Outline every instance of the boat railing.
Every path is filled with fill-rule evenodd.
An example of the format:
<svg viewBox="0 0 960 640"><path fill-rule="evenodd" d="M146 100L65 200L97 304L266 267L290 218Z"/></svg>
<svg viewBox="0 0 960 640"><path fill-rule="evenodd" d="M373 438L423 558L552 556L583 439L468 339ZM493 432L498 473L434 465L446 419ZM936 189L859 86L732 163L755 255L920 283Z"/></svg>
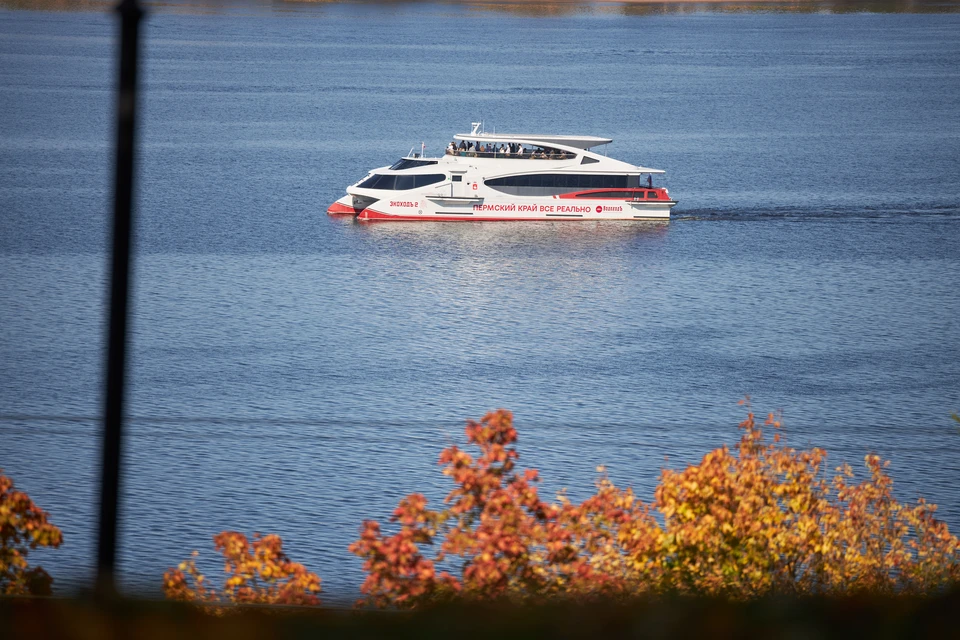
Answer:
<svg viewBox="0 0 960 640"><path fill-rule="evenodd" d="M570 152L539 153L535 152L516 153L498 152L484 152L459 150L455 151L447 149L446 155L461 157L482 158L511 159L531 159L564 160L572 159L577 156Z"/></svg>

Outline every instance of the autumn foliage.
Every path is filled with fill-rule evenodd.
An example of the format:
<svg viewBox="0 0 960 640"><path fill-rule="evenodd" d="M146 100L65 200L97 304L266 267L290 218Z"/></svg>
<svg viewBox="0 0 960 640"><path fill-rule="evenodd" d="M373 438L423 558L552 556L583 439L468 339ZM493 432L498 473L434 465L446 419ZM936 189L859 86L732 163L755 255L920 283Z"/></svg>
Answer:
<svg viewBox="0 0 960 640"><path fill-rule="evenodd" d="M62 541L62 534L59 528L48 522L48 514L33 503L26 493L14 489L13 481L0 471L0 595L50 595L53 579L40 567L30 568L27 559L28 551L40 547L58 547Z"/></svg>
<svg viewBox="0 0 960 640"><path fill-rule="evenodd" d="M517 469L516 433L510 413L500 409L466 425L467 441L480 450L477 458L455 446L442 451L439 462L454 484L441 509L429 509L424 495L414 493L401 500L392 517L397 533L385 535L376 521L367 521L349 550L362 558L367 576L362 586L366 605L408 608L453 598L537 601L552 597L632 597L648 593L713 595L741 599L776 594L930 593L960 581L960 544L924 500L908 506L894 499L886 462L874 455L865 456L866 476L859 482L846 464L827 477L824 450L797 451L782 442L780 418L772 413L765 423L775 434L768 440L751 411L740 425L741 437L737 447L716 449L682 471L663 470L651 504L640 501L630 488L619 489L601 472L594 495L577 505L561 494L555 502L544 502L537 493L537 471Z"/></svg>
<svg viewBox="0 0 960 640"><path fill-rule="evenodd" d="M206 605L239 604L319 605L320 601L317 595L321 590L320 578L300 564L289 560L282 550L282 542L280 536L255 534L252 544L243 533L225 531L213 537L215 547L224 557L225 580L221 590L212 587L196 567L197 550L193 552L192 557L164 574L163 588L166 598Z"/></svg>

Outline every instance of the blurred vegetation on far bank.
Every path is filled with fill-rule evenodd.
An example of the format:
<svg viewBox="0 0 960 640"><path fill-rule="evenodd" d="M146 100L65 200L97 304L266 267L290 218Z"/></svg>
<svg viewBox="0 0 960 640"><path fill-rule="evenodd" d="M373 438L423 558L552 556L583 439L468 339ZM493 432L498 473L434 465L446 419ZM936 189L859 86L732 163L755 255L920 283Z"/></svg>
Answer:
<svg viewBox="0 0 960 640"><path fill-rule="evenodd" d="M545 2L534 0L440 0L433 2L422 0L162 0L140 0L143 6L155 13L210 15L223 13L256 11L289 13L300 9L307 11L319 5L368 5L373 12L379 7L433 4L440 7L460 5L478 13L503 14L533 17L550 17L587 14L630 15L693 14L706 12L723 13L815 13L836 14L861 13L960 13L960 0L733 0L677 0L666 2L651 0L621 0L610 2L585 2L581 0L550 0ZM60 12L110 12L118 3L107 0L0 0L0 9Z"/></svg>

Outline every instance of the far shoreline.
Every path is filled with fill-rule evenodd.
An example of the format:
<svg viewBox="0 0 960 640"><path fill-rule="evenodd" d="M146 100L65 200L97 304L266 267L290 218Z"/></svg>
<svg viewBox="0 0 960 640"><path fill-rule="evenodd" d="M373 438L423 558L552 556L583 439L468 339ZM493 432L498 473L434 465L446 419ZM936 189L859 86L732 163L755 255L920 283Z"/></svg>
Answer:
<svg viewBox="0 0 960 640"><path fill-rule="evenodd" d="M960 12L960 0L653 0L347 0L157 0L141 0L141 6L158 14L182 14L211 15L247 10L261 10L272 13L286 13L299 7L314 7L331 5L385 7L414 6L461 7L480 11L532 17L562 16L577 13L615 13L619 11L629 15L641 15L706 12L758 12L839 14L858 13L894 13L915 14ZM107 0L0 0L0 9L53 12L89 12L112 11L118 2Z"/></svg>

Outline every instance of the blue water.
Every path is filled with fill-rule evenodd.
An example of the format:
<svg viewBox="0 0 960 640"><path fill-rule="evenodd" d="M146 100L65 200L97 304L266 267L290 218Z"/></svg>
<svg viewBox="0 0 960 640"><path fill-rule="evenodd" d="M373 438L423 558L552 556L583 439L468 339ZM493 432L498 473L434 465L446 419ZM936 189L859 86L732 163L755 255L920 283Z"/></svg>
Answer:
<svg viewBox="0 0 960 640"><path fill-rule="evenodd" d="M832 463L859 463L868 451L888 457L901 498L928 497L955 531L960 531L960 436L949 416L960 407L960 15L700 12L633 15L631 11L575 10L556 17L533 17L451 5L301 5L158 6L146 22L128 434L123 481L122 573L128 590L156 596L162 572L198 548L215 574L211 535L224 529L280 533L291 556L322 575L328 601L350 601L363 577L347 549L365 518L385 519L401 495L419 490L438 500L449 487L435 465L440 449L462 439L462 420L501 406L515 411L523 463L541 469L546 496L566 487L575 498L587 495L599 464L650 499L660 468L693 462L711 448L735 441L745 393L759 412L783 409L790 443L825 447ZM0 466L50 513L67 538L62 549L32 555L53 574L62 594L90 583L96 532L107 231L110 203L115 23L111 15L0 10ZM478 117L491 129L604 135L612 157L667 170L666 184L679 203L669 224L359 224L323 213L348 184L424 142L433 154Z"/></svg>

